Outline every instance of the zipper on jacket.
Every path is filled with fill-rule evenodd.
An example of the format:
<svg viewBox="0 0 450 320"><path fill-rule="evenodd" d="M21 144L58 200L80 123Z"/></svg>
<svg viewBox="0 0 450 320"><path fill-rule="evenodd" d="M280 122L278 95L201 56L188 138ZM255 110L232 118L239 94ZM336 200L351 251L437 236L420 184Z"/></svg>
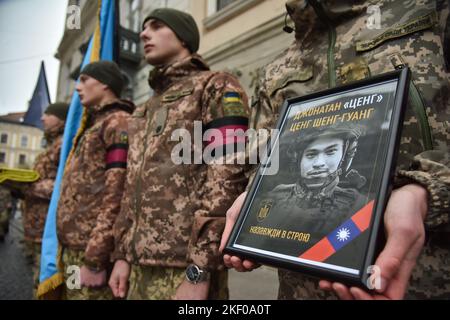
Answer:
<svg viewBox="0 0 450 320"><path fill-rule="evenodd" d="M335 52L336 38L337 40L336 30L332 22L326 14L320 1L314 0L308 0L309 3L313 8L320 20L325 23L328 29L328 34L329 40L327 56L328 64L328 80L329 88L332 88L336 86L336 69L334 56Z"/></svg>

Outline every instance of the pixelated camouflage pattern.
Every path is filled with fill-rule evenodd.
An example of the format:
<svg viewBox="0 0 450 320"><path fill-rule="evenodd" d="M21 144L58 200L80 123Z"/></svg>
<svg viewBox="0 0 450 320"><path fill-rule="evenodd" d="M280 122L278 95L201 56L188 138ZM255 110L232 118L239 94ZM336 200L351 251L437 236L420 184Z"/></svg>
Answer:
<svg viewBox="0 0 450 320"><path fill-rule="evenodd" d="M133 265L130 276L130 286L127 297L128 300L168 300L173 299L179 286L186 279L185 270L184 268L157 267L139 266ZM227 271L219 271L212 274L208 299L213 300L224 300L228 299L227 275L228 275Z"/></svg>
<svg viewBox="0 0 450 320"><path fill-rule="evenodd" d="M64 129L64 123L62 122L45 133L47 144L45 151L40 154L35 161L33 170L39 173L40 179L31 184L24 190L23 215L23 220L24 236L25 240L38 243L41 243L49 205L56 177L58 167L62 141L62 136Z"/></svg>
<svg viewBox="0 0 450 320"><path fill-rule="evenodd" d="M170 139L172 132L177 129L183 128L189 131L194 139L194 121L200 121L205 125L213 121L224 117L223 104L223 95L227 92L235 92L241 96L243 112L248 116L247 96L238 82L232 75L221 72L212 72L199 55L193 55L184 60L162 69L156 68L150 75L149 82L156 94L146 103L138 107L132 116L130 123L130 144L126 185L119 218L115 228L116 251L114 259L126 258L132 264L144 266L158 266L183 268L192 262L203 268L214 269L223 267L222 260L218 252L221 236L224 226L226 212L238 195L244 190L247 180L243 174L245 170L243 165L174 164L171 158L172 148L179 143ZM227 156L235 158L239 155L235 153Z"/></svg>
<svg viewBox="0 0 450 320"><path fill-rule="evenodd" d="M441 236L448 238L440 242L430 238L418 260L409 282L409 287L405 299L437 299L450 300L450 272L449 268L450 262L450 240L446 233Z"/></svg>
<svg viewBox="0 0 450 320"><path fill-rule="evenodd" d="M449 139L450 73L444 68L450 57L447 48L443 48L442 41L449 36L444 33L449 14L448 1L385 0L377 1L355 0L328 0L320 1L291 0L286 5L296 27L295 42L271 64L266 67L263 81L259 84L251 114L251 126L258 128L273 128L285 99L307 94L390 71L407 64L412 70L412 80L419 93L419 100L411 94L406 112L398 160L396 185L400 186L409 183L418 183L427 188L429 195L429 211L426 222L429 236L449 230L449 162L448 143ZM280 298L289 299L297 298L301 299L324 298L330 296L317 289L317 281L284 270L280 275ZM428 255L432 250L426 247L415 272L422 271L432 283L449 276L450 266L443 261L434 265L435 260L446 255L435 257ZM371 5L378 5L381 13L381 30L370 30L366 27L367 9ZM420 113L426 114L433 141L431 150L423 138L427 131L421 128ZM412 281L410 292L423 290L414 285L419 282ZM333 53L328 47L335 34L336 40ZM426 264L439 268L440 272L432 272L433 268L425 269ZM433 295L432 289L426 294ZM445 250L450 249L447 243Z"/></svg>
<svg viewBox="0 0 450 320"><path fill-rule="evenodd" d="M279 284L278 295L278 299L283 300L310 300L314 299L321 300L337 300L337 296L333 294L319 289L317 284L318 280L304 276L302 276L295 272L282 269L278 269Z"/></svg>
<svg viewBox="0 0 450 320"><path fill-rule="evenodd" d="M112 229L119 211L126 173L126 168L106 168L106 154L109 147L119 144L127 144L129 112L125 109L133 110L135 108L128 102L113 102L115 103L94 107L91 111L86 129L76 145L71 162L67 164L61 187L61 196L58 204L57 223L58 238L63 246L73 250L85 250L85 264L97 268L105 268L110 262L110 256L114 246ZM120 106L126 110L119 109Z"/></svg>
<svg viewBox="0 0 450 320"><path fill-rule="evenodd" d="M93 288L81 287L81 289L69 289L66 285L64 292L65 292L64 297L65 300L113 300L114 297L109 287L106 283L105 286L100 288ZM67 269L70 266L78 266L80 269L84 264L84 251L80 251L64 248L63 250L62 259L64 267L64 278L65 284L72 280L68 278L74 274L71 269L69 273ZM107 279L109 278L107 275Z"/></svg>

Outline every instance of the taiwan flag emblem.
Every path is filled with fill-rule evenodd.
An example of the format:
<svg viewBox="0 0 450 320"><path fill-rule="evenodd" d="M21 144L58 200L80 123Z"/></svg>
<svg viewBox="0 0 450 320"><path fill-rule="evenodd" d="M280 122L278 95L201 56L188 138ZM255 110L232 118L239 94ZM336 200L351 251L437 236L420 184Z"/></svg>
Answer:
<svg viewBox="0 0 450 320"><path fill-rule="evenodd" d="M338 227L301 255L300 258L320 262L324 261L351 242L355 239L369 227L373 211L374 201L371 201L349 219L343 223Z"/></svg>

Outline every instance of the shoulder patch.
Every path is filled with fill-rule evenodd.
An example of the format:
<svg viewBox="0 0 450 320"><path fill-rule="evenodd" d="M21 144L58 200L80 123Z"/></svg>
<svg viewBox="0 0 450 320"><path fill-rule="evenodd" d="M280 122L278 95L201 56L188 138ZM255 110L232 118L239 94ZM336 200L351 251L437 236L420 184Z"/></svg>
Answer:
<svg viewBox="0 0 450 320"><path fill-rule="evenodd" d="M242 100L241 95L237 92L226 92L223 96L222 100L223 104L224 117L225 116L246 116L246 113L244 108L244 104Z"/></svg>

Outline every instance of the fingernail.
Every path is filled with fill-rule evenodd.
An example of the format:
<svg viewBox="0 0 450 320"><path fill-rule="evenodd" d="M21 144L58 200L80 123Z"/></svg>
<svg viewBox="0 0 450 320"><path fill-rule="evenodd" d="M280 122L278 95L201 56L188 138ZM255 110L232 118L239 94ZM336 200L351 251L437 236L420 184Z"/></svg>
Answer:
<svg viewBox="0 0 450 320"><path fill-rule="evenodd" d="M377 288L376 291L382 293L380 292L384 292L386 289L388 284L388 280L386 278L382 277L381 276L380 283L380 288Z"/></svg>

